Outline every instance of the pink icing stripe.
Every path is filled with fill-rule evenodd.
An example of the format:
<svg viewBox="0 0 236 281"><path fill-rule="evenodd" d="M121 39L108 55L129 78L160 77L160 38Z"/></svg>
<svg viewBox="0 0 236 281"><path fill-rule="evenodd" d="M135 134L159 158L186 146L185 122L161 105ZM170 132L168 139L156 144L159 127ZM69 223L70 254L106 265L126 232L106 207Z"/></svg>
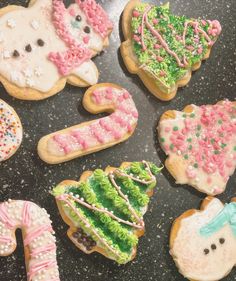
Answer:
<svg viewBox="0 0 236 281"><path fill-rule="evenodd" d="M24 204L24 207L22 213L22 224L28 227L30 226L30 204L27 200Z"/></svg>
<svg viewBox="0 0 236 281"><path fill-rule="evenodd" d="M47 261L40 262L36 264L34 264L31 266L29 271L28 274L29 281L31 281L33 278L38 272L43 270L44 269L48 269L48 268L56 266L56 262L51 260L45 260Z"/></svg>
<svg viewBox="0 0 236 281"><path fill-rule="evenodd" d="M184 67L185 65L182 63L181 62L178 56L174 51L170 50L168 45L164 39L162 37L158 31L153 28L149 22L147 17L147 13L148 11L144 14L145 16L145 23L148 28L155 37L159 40L161 44L168 53L175 58L177 62L180 67Z"/></svg>
<svg viewBox="0 0 236 281"><path fill-rule="evenodd" d="M119 132L105 121L105 119L100 119L99 122L100 126L105 130L109 132L111 132L115 139L120 139L121 137L121 133Z"/></svg>
<svg viewBox="0 0 236 281"><path fill-rule="evenodd" d="M85 151L88 147L88 145L85 139L82 138L80 132L78 131L73 131L71 134L79 143Z"/></svg>
<svg viewBox="0 0 236 281"><path fill-rule="evenodd" d="M141 41L142 49L144 50L148 49L147 48L144 42L144 24L146 15L150 10L152 7L150 6L148 6L146 10L145 10L143 15L142 18L141 33Z"/></svg>
<svg viewBox="0 0 236 281"><path fill-rule="evenodd" d="M51 244L46 246L35 248L37 249L33 249L30 255L32 256L30 257L35 257L40 254L45 253L47 253L56 249L56 245L55 244Z"/></svg>
<svg viewBox="0 0 236 281"><path fill-rule="evenodd" d="M51 225L41 225L39 226L31 232L27 234L25 239L24 240L24 244L25 246L29 245L32 241L33 240L38 237L42 235L44 233L48 231L48 232L52 232L53 230Z"/></svg>
<svg viewBox="0 0 236 281"><path fill-rule="evenodd" d="M11 238L6 236L5 236L0 236L0 242L7 243L15 241Z"/></svg>
<svg viewBox="0 0 236 281"><path fill-rule="evenodd" d="M109 35L109 31L113 28L113 24L112 23L109 19L107 14L102 8L102 7L93 0L77 0L78 5L85 14L88 22L93 28L96 32L100 34L103 39Z"/></svg>
<svg viewBox="0 0 236 281"><path fill-rule="evenodd" d="M11 228L11 229L15 227L15 223L8 217L7 211L5 206L3 202L0 206L0 220L10 228Z"/></svg>
<svg viewBox="0 0 236 281"><path fill-rule="evenodd" d="M59 135L55 135L54 134L53 139L61 148L62 149L63 149L66 154L71 152L71 148L70 147L66 141L62 136L58 134Z"/></svg>
<svg viewBox="0 0 236 281"><path fill-rule="evenodd" d="M97 139L99 143L103 144L105 141L102 135L98 130L98 124L93 124L91 125L90 126L90 130L93 136Z"/></svg>

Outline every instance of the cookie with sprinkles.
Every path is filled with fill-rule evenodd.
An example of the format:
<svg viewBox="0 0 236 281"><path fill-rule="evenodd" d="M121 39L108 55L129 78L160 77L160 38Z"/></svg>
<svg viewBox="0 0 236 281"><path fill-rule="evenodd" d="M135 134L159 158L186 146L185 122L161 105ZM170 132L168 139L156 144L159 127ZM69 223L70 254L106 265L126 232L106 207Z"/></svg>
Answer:
<svg viewBox="0 0 236 281"><path fill-rule="evenodd" d="M200 106L192 105L185 107L183 111L169 110L162 115L158 126L159 140L162 148L168 157L165 163L166 167L176 180L177 184L189 184L200 191L209 195L216 195L222 193L225 189L230 176L234 173L236 165L236 102L225 100L213 105L204 105Z"/></svg>
<svg viewBox="0 0 236 281"><path fill-rule="evenodd" d="M126 66L130 73L137 74L141 79L150 92L160 99L165 101L173 99L177 93L178 87L183 87L189 82L192 72L200 68L201 62L209 57L211 49L221 32L221 24L216 20L208 20L188 18L185 16L177 16L172 14L169 8L169 4L161 6L157 6L146 3L143 3L139 0L130 0L124 10L122 20L122 27L125 40L121 45L121 53Z"/></svg>
<svg viewBox="0 0 236 281"><path fill-rule="evenodd" d="M23 133L21 122L17 114L14 109L5 102L4 101L0 99L0 162L3 161L7 160L9 158L16 152L20 145L22 141Z"/></svg>
<svg viewBox="0 0 236 281"><path fill-rule="evenodd" d="M63 181L54 188L52 193L55 197L61 215L65 223L69 225L69 229L67 233L72 242L80 249L88 254L98 252L110 259L114 260L120 264L125 264L135 258L138 242L138 238L144 234L145 226L143 216L147 210L149 199L153 194L153 190L156 184L156 180L155 176L160 172L161 168L157 168L153 163L144 161L131 163L125 162L118 168L107 167L105 170L97 169L93 172L89 171L84 172L81 177L79 182L68 180Z"/></svg>
<svg viewBox="0 0 236 281"><path fill-rule="evenodd" d="M170 241L170 252L181 274L186 278L192 281L210 281L221 280L231 272L236 265L236 198L232 198L231 202L227 204L222 203L219 199L209 196L204 199L199 210L192 209L187 211L175 220L171 228Z"/></svg>

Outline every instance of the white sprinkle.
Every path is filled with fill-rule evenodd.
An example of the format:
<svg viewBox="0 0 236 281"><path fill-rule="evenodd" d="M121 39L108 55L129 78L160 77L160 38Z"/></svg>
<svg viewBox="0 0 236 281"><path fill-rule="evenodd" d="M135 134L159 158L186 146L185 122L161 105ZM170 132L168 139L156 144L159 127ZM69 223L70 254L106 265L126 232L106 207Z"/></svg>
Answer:
<svg viewBox="0 0 236 281"><path fill-rule="evenodd" d="M3 52L3 58L5 58L6 59L11 57L10 52L6 50L4 51Z"/></svg>
<svg viewBox="0 0 236 281"><path fill-rule="evenodd" d="M7 26L11 28L15 28L16 27L16 23L14 19L8 19L7 22Z"/></svg>
<svg viewBox="0 0 236 281"><path fill-rule="evenodd" d="M38 30L40 23L39 25L39 21L35 20L32 20L30 24L31 24L31 25L34 30Z"/></svg>
<svg viewBox="0 0 236 281"><path fill-rule="evenodd" d="M34 72L30 69L28 68L24 70L23 71L24 75L28 78L32 77L33 73Z"/></svg>
<svg viewBox="0 0 236 281"><path fill-rule="evenodd" d="M38 66L38 68L37 66L34 70L35 75L39 77L40 76L44 73L43 72L42 68Z"/></svg>
<svg viewBox="0 0 236 281"><path fill-rule="evenodd" d="M30 87L34 86L35 84L34 80L33 80L29 78L26 79L26 84Z"/></svg>

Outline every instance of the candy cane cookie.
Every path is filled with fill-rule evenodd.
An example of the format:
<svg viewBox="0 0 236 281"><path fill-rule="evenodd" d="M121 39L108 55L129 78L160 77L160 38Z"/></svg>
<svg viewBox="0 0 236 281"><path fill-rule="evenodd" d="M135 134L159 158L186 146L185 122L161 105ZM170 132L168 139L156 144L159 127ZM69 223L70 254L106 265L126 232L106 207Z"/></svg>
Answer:
<svg viewBox="0 0 236 281"><path fill-rule="evenodd" d="M192 105L185 107L183 111L170 110L164 113L161 118L158 126L159 140L162 148L168 156L165 165L170 172L179 184L189 184L200 191L210 195L215 195L224 192L229 178L234 172L236 165L236 102L226 100L213 105L206 105L200 106Z"/></svg>
<svg viewBox="0 0 236 281"><path fill-rule="evenodd" d="M22 141L23 133L21 122L17 114L14 109L5 102L4 101L0 99L0 162L6 160L12 156L15 153L19 147Z"/></svg>
<svg viewBox="0 0 236 281"><path fill-rule="evenodd" d="M227 276L236 265L236 198L232 198L231 202L227 204L223 204L219 199L209 196L204 199L199 210L192 209L187 211L175 220L171 229L170 242L170 252L181 274L186 278L192 281L217 281Z"/></svg>
<svg viewBox="0 0 236 281"><path fill-rule="evenodd" d="M138 113L131 95L124 89L117 85L108 83L103 83L90 87L85 94L83 100L83 105L85 109L93 114L104 112L112 113L108 116L87 122L82 123L48 135L41 138L38 144L38 153L41 159L46 162L52 164L60 163L110 147L126 140L132 135L136 127L138 119Z"/></svg>
<svg viewBox="0 0 236 281"><path fill-rule="evenodd" d="M29 201L13 200L8 199L8 201L0 204L0 256L7 256L14 252L17 246L15 234L16 229L19 228L22 230L24 244L25 260L27 272L27 281L60 281L56 257L56 249L55 238L53 235L53 231L50 218L45 209L41 208L37 205Z"/></svg>
<svg viewBox="0 0 236 281"><path fill-rule="evenodd" d="M55 197L60 213L64 221L69 225L69 229L67 233L72 242L80 249L86 253L98 252L110 259L114 260L120 264L124 264L135 258L137 249L138 239L145 233L145 225L143 217L148 208L149 199L153 194L154 189L156 185L156 175L160 172L161 168L156 167L153 163L144 161L131 163L125 162L118 168L108 167L105 170L97 169L93 172L87 171L82 174L79 182L68 180L63 181L54 188L52 193Z"/></svg>

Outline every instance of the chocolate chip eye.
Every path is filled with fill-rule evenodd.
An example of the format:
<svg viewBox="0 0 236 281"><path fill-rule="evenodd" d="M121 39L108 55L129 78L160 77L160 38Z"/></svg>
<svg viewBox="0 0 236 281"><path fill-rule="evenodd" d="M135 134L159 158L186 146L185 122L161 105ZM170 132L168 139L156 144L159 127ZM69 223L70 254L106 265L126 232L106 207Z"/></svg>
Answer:
<svg viewBox="0 0 236 281"><path fill-rule="evenodd" d="M220 244L224 244L225 243L225 239L224 238L220 238L219 240Z"/></svg>
<svg viewBox="0 0 236 281"><path fill-rule="evenodd" d="M204 249L204 253L205 255L209 254L209 249Z"/></svg>
<svg viewBox="0 0 236 281"><path fill-rule="evenodd" d="M20 54L19 53L17 50L14 50L12 54L13 57L19 57Z"/></svg>
<svg viewBox="0 0 236 281"><path fill-rule="evenodd" d="M77 19L75 20L80 22L82 19L83 18L79 15L77 15L75 19Z"/></svg>
<svg viewBox="0 0 236 281"><path fill-rule="evenodd" d="M87 26L84 27L84 32L86 33L90 33L90 28Z"/></svg>
<svg viewBox="0 0 236 281"><path fill-rule="evenodd" d="M32 48L30 44L26 45L25 49L27 52L31 52L32 50Z"/></svg>
<svg viewBox="0 0 236 281"><path fill-rule="evenodd" d="M44 46L45 42L41 39L39 39L38 38L37 43L40 47Z"/></svg>
<svg viewBox="0 0 236 281"><path fill-rule="evenodd" d="M217 248L215 244L212 244L211 247L212 250L216 250L216 248Z"/></svg>

